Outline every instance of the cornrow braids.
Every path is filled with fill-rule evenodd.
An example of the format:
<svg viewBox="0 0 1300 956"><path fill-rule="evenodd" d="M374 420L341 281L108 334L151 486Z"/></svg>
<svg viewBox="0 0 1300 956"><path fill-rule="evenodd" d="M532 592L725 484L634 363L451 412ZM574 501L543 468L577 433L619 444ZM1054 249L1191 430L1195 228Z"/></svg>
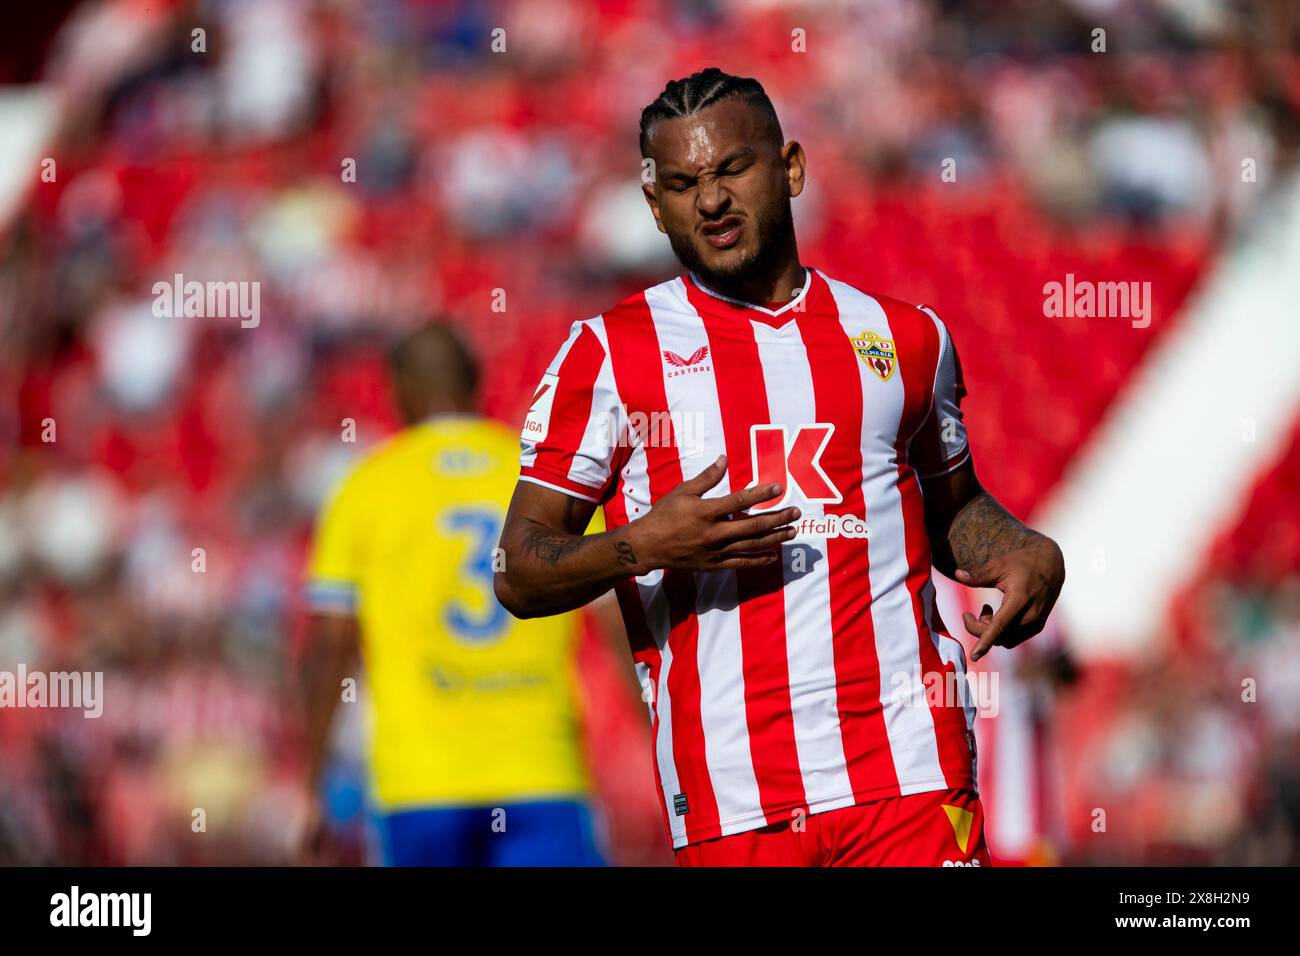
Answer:
<svg viewBox="0 0 1300 956"><path fill-rule="evenodd" d="M759 81L753 78L732 76L713 66L681 79L670 81L658 97L642 111L640 122L640 148L643 156L648 155L648 134L653 125L660 120L689 116L726 99L739 98L764 112L770 120L772 131L778 145L783 143L780 125L775 109Z"/></svg>

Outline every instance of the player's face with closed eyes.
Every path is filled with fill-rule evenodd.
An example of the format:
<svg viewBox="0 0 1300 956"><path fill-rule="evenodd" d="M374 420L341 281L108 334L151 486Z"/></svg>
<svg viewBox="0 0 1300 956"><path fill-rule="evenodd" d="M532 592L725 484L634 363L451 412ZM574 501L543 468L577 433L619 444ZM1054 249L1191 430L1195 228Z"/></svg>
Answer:
<svg viewBox="0 0 1300 956"><path fill-rule="evenodd" d="M684 265L705 279L744 283L767 270L793 233L789 199L801 191L803 182L803 153L797 143L778 145L766 113L740 99L732 97L689 116L660 120L651 127L648 139L650 157L654 162L655 182L643 188L658 224Z"/></svg>

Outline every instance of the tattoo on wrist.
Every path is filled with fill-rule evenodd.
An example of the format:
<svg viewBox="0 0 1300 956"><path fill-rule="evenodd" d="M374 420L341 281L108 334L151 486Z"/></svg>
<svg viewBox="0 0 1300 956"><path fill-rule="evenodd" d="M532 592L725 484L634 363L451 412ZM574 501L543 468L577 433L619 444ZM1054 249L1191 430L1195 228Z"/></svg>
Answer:
<svg viewBox="0 0 1300 956"><path fill-rule="evenodd" d="M948 540L953 557L960 568L976 568L992 558L1026 546L1041 536L1024 525L986 492L982 492L971 500L952 521L948 533Z"/></svg>
<svg viewBox="0 0 1300 956"><path fill-rule="evenodd" d="M637 559L633 549L630 543L624 540L616 543L617 560L621 565L632 566L637 565Z"/></svg>

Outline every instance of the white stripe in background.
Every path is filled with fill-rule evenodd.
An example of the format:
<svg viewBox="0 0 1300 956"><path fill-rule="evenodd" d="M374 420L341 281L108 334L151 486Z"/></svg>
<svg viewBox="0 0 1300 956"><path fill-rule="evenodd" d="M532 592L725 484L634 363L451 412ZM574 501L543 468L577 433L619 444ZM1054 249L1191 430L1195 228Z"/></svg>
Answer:
<svg viewBox="0 0 1300 956"><path fill-rule="evenodd" d="M50 84L34 84L0 89L0 228L4 228L20 208L26 194L38 179L33 171L39 169L42 153L48 154L49 145L63 113L62 98L56 94Z"/></svg>
<svg viewBox="0 0 1300 956"><path fill-rule="evenodd" d="M1230 247L1176 326L1170 330L1126 386L1033 523L1056 540L1064 551L1068 577L1053 619L1060 619L1069 642L1084 658L1135 653L1163 637L1170 601L1197 571L1216 533L1239 512L1256 476L1281 455L1300 407L1300 266L1300 176L1283 186L1242 242ZM1134 336L1150 331L1132 328Z"/></svg>

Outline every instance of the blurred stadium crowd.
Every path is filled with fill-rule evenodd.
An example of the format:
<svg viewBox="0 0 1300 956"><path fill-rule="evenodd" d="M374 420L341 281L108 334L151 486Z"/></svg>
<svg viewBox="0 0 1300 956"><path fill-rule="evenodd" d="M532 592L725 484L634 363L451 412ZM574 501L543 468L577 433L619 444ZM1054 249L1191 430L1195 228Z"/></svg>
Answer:
<svg viewBox="0 0 1300 956"><path fill-rule="evenodd" d="M97 721L59 711L0 711L0 863L277 863L292 858L293 821L304 814L300 732L289 693L300 644L302 559L317 505L351 458L395 428L380 357L388 335L438 313L460 323L485 366L484 410L514 424L568 324L677 269L640 198L636 119L666 80L709 65L760 78L809 156L810 190L795 205L805 261L867 288L934 305L970 353L968 419L983 482L1017 512L1030 515L1217 257L1267 206L1271 185L1298 165L1300 11L1291 3L939 2L472 2L270 0L190 3L113 0L78 4L49 45L39 77L52 92L54 181L35 168L0 242L0 667L103 670L112 707ZM1053 704L1063 802L1051 857L1062 862L1300 862L1300 432L1284 460L1258 487L1142 659L1082 664ZM617 661L593 638L585 655L592 753L616 862L665 861L641 714L615 690ZM1154 281L1153 324L1044 318L1042 285L1067 273ZM184 278L260 282L261 320L155 317L152 285ZM334 776L330 809L361 860L364 814L352 755L343 752ZM1231 660L1248 661L1273 701L1243 710ZM1255 182L1242 183L1240 156L1256 158ZM193 839L196 806L214 839ZM1111 808L1107 833L1094 832L1096 808ZM340 440L344 419L356 421L357 443Z"/></svg>

